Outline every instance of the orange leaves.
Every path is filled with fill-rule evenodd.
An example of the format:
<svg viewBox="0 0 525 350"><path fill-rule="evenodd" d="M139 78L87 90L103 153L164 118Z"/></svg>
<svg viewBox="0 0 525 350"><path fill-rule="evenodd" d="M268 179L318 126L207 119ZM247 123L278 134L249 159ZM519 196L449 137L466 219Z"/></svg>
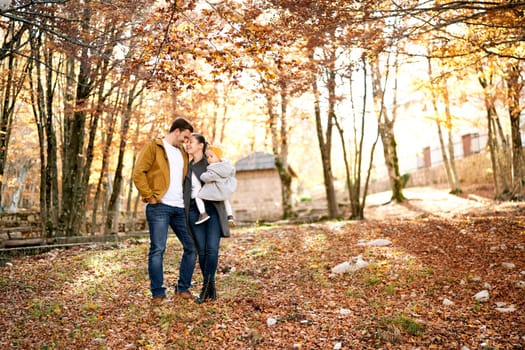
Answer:
<svg viewBox="0 0 525 350"><path fill-rule="evenodd" d="M149 301L146 258L147 238L129 245L123 240L119 247L111 250L91 249L63 250L37 256L13 259L12 266L0 268L0 329L0 344L9 346L20 340L19 347L36 348L45 343L58 349L65 343L71 348L135 348L151 349L174 348L203 348L234 349L243 348L280 349L386 348L391 349L480 347L481 341L494 348L517 348L525 346L522 335L525 316L521 310L523 289L514 283L525 268L523 257L524 245L522 207L484 214L480 212L456 217L381 221L347 222L255 227L234 230L232 237L222 242L217 279L218 301L201 305L173 298L171 287L166 302L152 309ZM359 253L371 266L354 274L344 274L329 279L330 267ZM491 285L490 294L517 308L517 312L499 313L491 303L477 304L472 297L486 282ZM176 282L180 252L176 240L171 237L165 259L167 287ZM357 245L359 241L386 237L394 243L386 248ZM517 268L508 271L502 267L502 262L513 262ZM200 274L194 274L194 292L200 288ZM443 304L445 298L454 304Z"/></svg>

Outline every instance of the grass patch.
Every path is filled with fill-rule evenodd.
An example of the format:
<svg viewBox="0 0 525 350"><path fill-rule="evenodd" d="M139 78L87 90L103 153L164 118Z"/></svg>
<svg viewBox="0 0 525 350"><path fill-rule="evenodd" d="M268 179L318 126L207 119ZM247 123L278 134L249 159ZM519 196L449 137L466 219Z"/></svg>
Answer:
<svg viewBox="0 0 525 350"><path fill-rule="evenodd" d="M404 314L400 314L396 319L396 324L400 326L400 327L411 335L416 336L420 336L423 334L424 330L424 326L411 319L405 315Z"/></svg>
<svg viewBox="0 0 525 350"><path fill-rule="evenodd" d="M425 267L421 270L422 272L425 276L433 276L434 274L434 269L431 267Z"/></svg>
<svg viewBox="0 0 525 350"><path fill-rule="evenodd" d="M266 255L267 253L268 252L264 249L259 247L256 247L247 252L247 254L248 254L255 257L261 257Z"/></svg>
<svg viewBox="0 0 525 350"><path fill-rule="evenodd" d="M345 291L345 295L351 297L363 299L365 299L365 295L359 291L357 290L351 289L349 289Z"/></svg>
<svg viewBox="0 0 525 350"><path fill-rule="evenodd" d="M385 288L385 293L388 295L393 296L395 293L395 286L391 284L388 284Z"/></svg>
<svg viewBox="0 0 525 350"><path fill-rule="evenodd" d="M230 273L228 277L220 280L221 285L219 291L221 294L221 296L228 296L251 297L256 297L260 288L260 284L247 274L242 272L234 272Z"/></svg>
<svg viewBox="0 0 525 350"><path fill-rule="evenodd" d="M394 317L395 318L388 317L381 319L378 323L378 327L383 330L392 329L392 325L399 329L413 336L422 336L424 332L425 327L414 320L405 315L406 314L401 313Z"/></svg>
<svg viewBox="0 0 525 350"><path fill-rule="evenodd" d="M49 318L60 314L62 311L61 305L54 303L47 303L43 301L39 300L32 300L30 303L31 309L31 313L33 317L41 319L44 318Z"/></svg>
<svg viewBox="0 0 525 350"><path fill-rule="evenodd" d="M8 286L9 284L10 283L8 278L6 277L1 277L0 280L0 287Z"/></svg>
<svg viewBox="0 0 525 350"><path fill-rule="evenodd" d="M162 310L164 311L160 314L158 322L161 329L165 332L167 332L170 328L172 324L175 319L175 314L166 310Z"/></svg>
<svg viewBox="0 0 525 350"><path fill-rule="evenodd" d="M370 276L365 279L365 284L368 286L374 286L380 284L382 281L380 277L373 275L374 276Z"/></svg>

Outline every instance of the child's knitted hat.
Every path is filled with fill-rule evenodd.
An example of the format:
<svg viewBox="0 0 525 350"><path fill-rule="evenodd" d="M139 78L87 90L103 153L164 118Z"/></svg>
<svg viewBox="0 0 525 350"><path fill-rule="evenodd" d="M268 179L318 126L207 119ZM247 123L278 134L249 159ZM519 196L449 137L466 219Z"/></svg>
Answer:
<svg viewBox="0 0 525 350"><path fill-rule="evenodd" d="M207 148L205 149L213 151L218 158L221 159L222 159L222 151L220 147L213 145L209 144L211 145L207 145Z"/></svg>

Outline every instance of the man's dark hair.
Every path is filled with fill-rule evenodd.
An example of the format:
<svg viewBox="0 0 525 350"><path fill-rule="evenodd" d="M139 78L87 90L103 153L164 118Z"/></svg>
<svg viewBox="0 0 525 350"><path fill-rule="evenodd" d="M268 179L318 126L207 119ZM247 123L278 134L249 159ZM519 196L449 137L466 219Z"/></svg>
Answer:
<svg viewBox="0 0 525 350"><path fill-rule="evenodd" d="M181 117L179 117L175 119L171 126L169 131L170 133L177 129L180 131L188 130L193 133L193 127L190 122L185 119Z"/></svg>

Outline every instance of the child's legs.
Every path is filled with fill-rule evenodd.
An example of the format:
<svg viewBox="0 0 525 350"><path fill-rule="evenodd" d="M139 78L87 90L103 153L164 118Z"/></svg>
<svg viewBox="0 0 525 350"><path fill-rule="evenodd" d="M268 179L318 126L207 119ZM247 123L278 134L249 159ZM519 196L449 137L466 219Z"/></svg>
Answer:
<svg viewBox="0 0 525 350"><path fill-rule="evenodd" d="M205 206L204 201L200 198L196 197L195 200L196 204L198 209L201 214L205 212Z"/></svg>
<svg viewBox="0 0 525 350"><path fill-rule="evenodd" d="M205 212L205 208L204 201L200 198L198 197L199 191L200 191L202 187L201 183L196 176L195 173L192 173L192 182L191 180L192 188L191 197L194 198L199 212L201 214Z"/></svg>
<svg viewBox="0 0 525 350"><path fill-rule="evenodd" d="M233 213L231 204L229 200L225 200L224 203L227 215L228 216L233 216Z"/></svg>

